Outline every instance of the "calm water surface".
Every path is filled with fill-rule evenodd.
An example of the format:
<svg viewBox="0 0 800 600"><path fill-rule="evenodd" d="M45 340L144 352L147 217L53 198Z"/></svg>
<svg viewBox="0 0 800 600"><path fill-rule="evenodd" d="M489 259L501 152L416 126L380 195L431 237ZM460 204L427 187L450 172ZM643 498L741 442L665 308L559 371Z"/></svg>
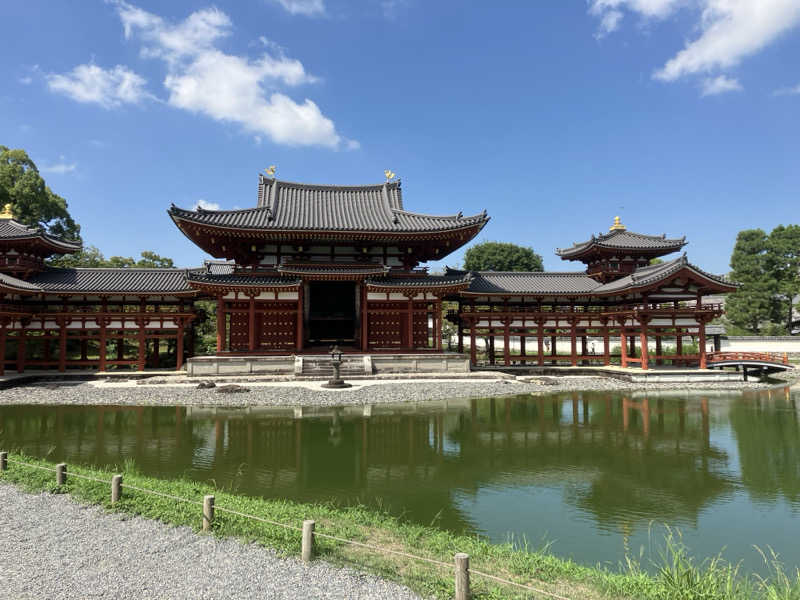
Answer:
<svg viewBox="0 0 800 600"><path fill-rule="evenodd" d="M460 532L479 532L497 541L526 538L534 545L550 540L554 553L588 563L605 562L616 565L628 547L633 555L650 548L649 531L653 522L677 526L695 556L710 556L725 548L726 559L741 561L747 570L760 570L760 561L752 545L775 548L790 566L800 565L800 429L797 406L800 392L786 388L767 392L701 396L581 393L399 405L294 410L282 408L90 407L0 406L0 447L73 464L111 466L132 459L143 473L159 477L178 476L207 481L255 496L376 505L416 522Z"/></svg>

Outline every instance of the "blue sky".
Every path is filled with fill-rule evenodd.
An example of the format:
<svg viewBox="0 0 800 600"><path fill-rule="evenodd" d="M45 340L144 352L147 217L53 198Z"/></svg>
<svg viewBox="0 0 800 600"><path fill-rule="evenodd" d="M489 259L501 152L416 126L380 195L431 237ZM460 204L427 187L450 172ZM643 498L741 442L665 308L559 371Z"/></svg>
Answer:
<svg viewBox="0 0 800 600"><path fill-rule="evenodd" d="M402 177L407 209L437 214L489 212L492 219L478 239L528 244L544 257L546 269L578 268L553 256L553 250L606 230L617 213L630 230L687 237L689 259L707 270L725 273L737 230L799 221L800 158L800 0L592 0L482 3L445 0L248 0L212 4L183 2L26 1L0 4L0 34L4 49L0 65L0 144L27 149L51 187L67 199L86 243L98 246L107 255L133 255L150 248L189 267L208 257L179 233L165 213L170 203L189 208L200 202L225 209L255 206L258 171L275 163L278 178L303 182L353 184L380 182L387 167ZM458 266L462 252L443 261Z"/></svg>

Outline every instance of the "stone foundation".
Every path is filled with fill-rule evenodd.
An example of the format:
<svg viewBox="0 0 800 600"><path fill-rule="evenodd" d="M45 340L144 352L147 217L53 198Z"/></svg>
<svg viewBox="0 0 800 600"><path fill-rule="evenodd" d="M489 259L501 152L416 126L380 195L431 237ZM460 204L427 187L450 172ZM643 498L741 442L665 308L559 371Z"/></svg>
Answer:
<svg viewBox="0 0 800 600"><path fill-rule="evenodd" d="M328 379L332 371L330 367L330 358L326 355L288 355L286 356L209 356L195 357L188 359L185 366L187 375L199 377L225 375L291 375L302 377ZM454 353L437 353L435 354L349 354L342 357L343 362L341 372L343 376L369 375L387 373L470 373L469 359L466 355Z"/></svg>

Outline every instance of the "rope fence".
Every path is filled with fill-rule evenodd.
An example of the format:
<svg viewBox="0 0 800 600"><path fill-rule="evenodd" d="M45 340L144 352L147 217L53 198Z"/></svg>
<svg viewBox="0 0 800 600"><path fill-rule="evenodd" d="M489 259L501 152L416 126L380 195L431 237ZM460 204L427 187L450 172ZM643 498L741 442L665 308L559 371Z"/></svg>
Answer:
<svg viewBox="0 0 800 600"><path fill-rule="evenodd" d="M8 470L8 463L55 473L57 485L65 485L68 477L74 477L111 486L111 504L115 504L122 498L122 488L129 490L161 497L180 502L202 506L203 531L209 531L213 523L215 511L226 513L302 533L301 557L306 563L315 556L315 538L321 538L386 554L393 555L449 569L455 567L455 600L470 600L470 574L556 600L571 600L565 596L513 581L469 567L469 554L457 553L454 558L454 564L413 554L315 531L315 520L305 520L302 527L287 524L216 505L214 495L206 495L203 501L194 500L123 483L122 475L115 475L110 481L69 471L65 463L60 463L54 468L37 465L9 458L7 452L0 452L0 472Z"/></svg>

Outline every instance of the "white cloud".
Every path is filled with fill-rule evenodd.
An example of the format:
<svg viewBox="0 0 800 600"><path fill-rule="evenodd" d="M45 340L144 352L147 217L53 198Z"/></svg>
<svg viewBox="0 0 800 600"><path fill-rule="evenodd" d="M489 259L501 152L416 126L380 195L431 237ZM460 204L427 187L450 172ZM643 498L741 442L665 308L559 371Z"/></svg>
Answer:
<svg viewBox="0 0 800 600"><path fill-rule="evenodd" d="M196 210L199 208L206 210L216 211L220 210L220 205L217 203L207 201L203 199L200 199L193 205L192 210Z"/></svg>
<svg viewBox="0 0 800 600"><path fill-rule="evenodd" d="M30 76L23 76L18 79L19 83L23 84L24 85L29 85L33 82L33 78Z"/></svg>
<svg viewBox="0 0 800 600"><path fill-rule="evenodd" d="M71 72L63 74L50 74L46 76L48 86L51 91L63 94L79 102L88 103L95 103L107 109L114 108L126 103L136 104L149 97L145 88L146 80L123 65L118 65L108 71L94 64L90 63L76 66Z"/></svg>
<svg viewBox="0 0 800 600"><path fill-rule="evenodd" d="M598 35L611 32L618 27L621 17L608 17L614 12L626 11L637 14L645 19L665 19L684 7L698 12L697 36L686 43L685 47L654 72L654 77L664 81L673 81L689 75L729 69L739 64L741 60L761 50L786 32L800 24L800 1L796 0L590 0L589 12L601 19Z"/></svg>
<svg viewBox="0 0 800 600"><path fill-rule="evenodd" d="M170 24L160 17L124 2L118 2L117 6L126 37L138 36L143 42L142 56L159 58L165 61L168 70L163 84L169 93L168 103L177 108L208 116L218 121L238 124L246 131L256 136L265 135L277 143L289 145L314 145L336 148L349 146L348 141L337 133L334 123L326 117L311 99L296 102L282 91L280 87L292 87L317 82L317 78L307 73L301 61L287 57L283 51L268 43L266 51L256 59L226 53L217 47L218 42L231 34L232 23L226 14L214 8L196 11L179 24Z"/></svg>
<svg viewBox="0 0 800 600"><path fill-rule="evenodd" d="M394 20L402 9L406 7L408 0L382 0L380 4L385 18L390 20Z"/></svg>
<svg viewBox="0 0 800 600"><path fill-rule="evenodd" d="M54 164L40 167L40 171L44 173L59 174L67 174L75 171L77 167L76 163L67 163L63 155L59 157L59 162Z"/></svg>
<svg viewBox="0 0 800 600"><path fill-rule="evenodd" d="M597 39L601 38L618 29L620 23L623 17L623 13L617 10L609 10L602 14L599 28L595 36Z"/></svg>
<svg viewBox="0 0 800 600"><path fill-rule="evenodd" d="M773 95L777 96L792 95L800 95L800 84L791 87L781 88L774 91Z"/></svg>
<svg viewBox="0 0 800 600"><path fill-rule="evenodd" d="M724 75L720 75L714 78L707 78L702 82L701 89L701 96L716 95L733 91L741 91L742 87L738 80L734 78L729 78Z"/></svg>
<svg viewBox="0 0 800 600"><path fill-rule="evenodd" d="M320 15L325 13L324 0L273 0L271 1L276 2L282 6L285 10L294 15L296 14L308 16Z"/></svg>

